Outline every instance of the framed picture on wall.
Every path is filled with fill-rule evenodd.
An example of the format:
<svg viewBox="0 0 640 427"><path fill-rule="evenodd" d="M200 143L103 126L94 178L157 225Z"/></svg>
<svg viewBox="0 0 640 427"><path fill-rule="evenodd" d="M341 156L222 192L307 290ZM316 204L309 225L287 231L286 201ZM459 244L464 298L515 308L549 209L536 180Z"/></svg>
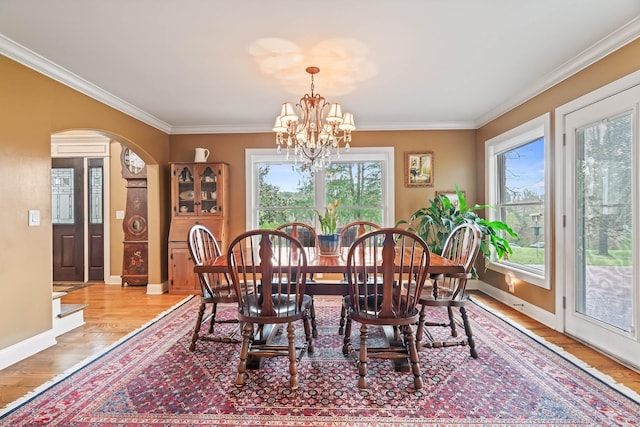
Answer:
<svg viewBox="0 0 640 427"><path fill-rule="evenodd" d="M408 187L428 187L433 186L433 152L429 151L424 152L405 152L405 185Z"/></svg>
<svg viewBox="0 0 640 427"><path fill-rule="evenodd" d="M436 191L436 196L443 195L447 197L451 202L453 206L455 206L456 210L460 209L459 208L459 199L456 191ZM466 195L464 191L461 191L463 197L466 199Z"/></svg>

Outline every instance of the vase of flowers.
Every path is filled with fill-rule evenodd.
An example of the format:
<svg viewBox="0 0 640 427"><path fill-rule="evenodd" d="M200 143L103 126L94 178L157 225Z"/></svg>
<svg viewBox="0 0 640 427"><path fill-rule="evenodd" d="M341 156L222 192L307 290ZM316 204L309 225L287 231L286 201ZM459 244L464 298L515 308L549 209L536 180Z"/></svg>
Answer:
<svg viewBox="0 0 640 427"><path fill-rule="evenodd" d="M338 216L337 209L339 202L336 198L333 203L329 203L326 208L324 215L316 210L320 223L321 232L318 236L319 251L321 255L337 255L339 252L339 236L336 232L337 222Z"/></svg>

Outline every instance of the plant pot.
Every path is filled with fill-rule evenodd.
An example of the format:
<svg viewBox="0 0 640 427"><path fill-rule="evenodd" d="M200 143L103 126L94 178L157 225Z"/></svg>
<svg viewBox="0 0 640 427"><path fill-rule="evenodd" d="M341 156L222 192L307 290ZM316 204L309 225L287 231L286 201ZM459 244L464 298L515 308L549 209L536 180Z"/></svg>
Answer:
<svg viewBox="0 0 640 427"><path fill-rule="evenodd" d="M339 255L339 234L332 234L330 235L318 235L319 251L321 255Z"/></svg>

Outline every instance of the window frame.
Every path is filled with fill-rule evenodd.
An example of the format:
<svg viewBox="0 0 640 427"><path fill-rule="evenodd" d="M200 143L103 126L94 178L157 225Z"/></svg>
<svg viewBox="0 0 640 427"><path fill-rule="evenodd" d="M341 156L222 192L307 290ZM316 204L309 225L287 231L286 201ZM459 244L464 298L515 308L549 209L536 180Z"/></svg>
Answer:
<svg viewBox="0 0 640 427"><path fill-rule="evenodd" d="M541 137L544 138L544 179L543 220L545 249L544 260L544 271L540 274L525 268L520 264L498 260L493 250L487 268L505 274L509 274L518 279L546 289L551 289L550 270L553 248L552 243L552 221L551 202L552 162L551 113L546 113L540 116L486 141L485 142L485 157L486 177L485 188L488 204L497 208L499 204L499 189L500 183L499 156L506 152L525 145ZM487 220L499 220L499 215L498 209L488 209Z"/></svg>
<svg viewBox="0 0 640 427"><path fill-rule="evenodd" d="M339 159L333 160L334 163L347 161L382 161L382 209L383 227L390 227L395 224L394 157L394 147L383 147L359 148L351 147L349 151L341 151ZM246 214L245 225L247 230L258 228L257 201L258 180L257 165L265 163L296 163L292 156L288 161L283 153L279 153L274 149L245 149L246 193ZM316 183L315 206L326 206L324 198L324 180L318 179Z"/></svg>

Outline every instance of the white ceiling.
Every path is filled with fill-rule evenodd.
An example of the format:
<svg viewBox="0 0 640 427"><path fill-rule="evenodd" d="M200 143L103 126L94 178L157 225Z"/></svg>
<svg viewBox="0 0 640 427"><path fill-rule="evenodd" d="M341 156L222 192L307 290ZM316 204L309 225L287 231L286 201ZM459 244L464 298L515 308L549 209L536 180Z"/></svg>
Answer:
<svg viewBox="0 0 640 427"><path fill-rule="evenodd" d="M0 0L0 52L169 133L269 132L283 101L296 101L311 88L305 68L312 64L322 69L315 79L315 92L343 105L343 111L353 111L359 130L476 128L640 35L640 0L326 0L317 2L282 0Z"/></svg>

